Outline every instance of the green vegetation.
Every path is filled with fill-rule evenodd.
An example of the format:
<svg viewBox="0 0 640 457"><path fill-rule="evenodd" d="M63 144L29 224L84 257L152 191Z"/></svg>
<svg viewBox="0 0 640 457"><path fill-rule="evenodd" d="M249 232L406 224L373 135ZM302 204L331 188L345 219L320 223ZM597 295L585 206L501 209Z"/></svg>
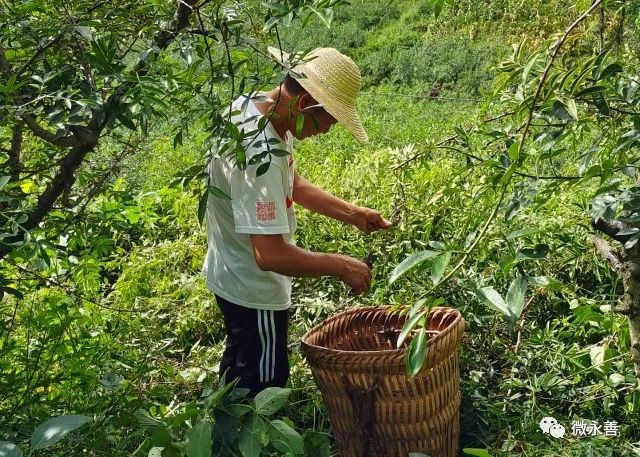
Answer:
<svg viewBox="0 0 640 457"><path fill-rule="evenodd" d="M371 142L360 146L338 125L327 135L295 144L298 171L311 181L345 199L381 210L396 222L393 231L369 236L300 209L297 244L312 250L340 252L363 258L371 250L378 255L371 292L355 299L343 285L328 278L295 280L290 390L268 392L276 398L274 410L218 386L217 365L224 341L221 315L200 274L206 243L197 215L201 190L197 180L211 128L211 112L221 107L229 89L222 71L210 80L191 67L194 76L179 93L155 94L153 84L181 68L168 54L157 58L160 70L143 78L156 101L135 92L102 141L82 164L73 186L22 245L13 238L56 169L33 174L1 172L3 238L15 243L0 265L4 295L0 309L0 442L17 443L26 455L90 455L95 456L200 455L212 430L221 455L260 455L246 449L257 446L266 455L283 456L282 440L295 455L328 455L330 426L322 400L298 348L299 338L313 325L346 307L377 304L410 305L435 287L448 306L460 309L467 323L462 352L462 447L487 449L492 456L640 456L640 392L630 351L631 337L626 316L617 312L625 282L593 248L593 197L600 197L601 212L637 224L635 175L640 121L637 87L640 6L630 1L624 10L613 0L607 6L602 39L613 50L595 75L589 56L598 54L600 21L596 12L567 44L572 53L556 64L526 145L515 148L528 101L543 76L548 37L564 28L590 6L591 2L530 1L357 1L336 8L330 30L314 15L304 29L299 19L279 28L284 49L334 45L355 59L363 71L365 89L358 104ZM445 275L471 244L501 197L502 188L509 190L498 214L457 273L441 286L432 277L432 264L424 262L388 284L395 267L415 252L430 250L453 253ZM528 281L520 312L507 319L477 291L493 289L511 305L506 290L523 277ZM61 156L63 150L24 133L24 167L35 169ZM90 416L88 424L77 418L61 441L39 442L36 427L53 417L67 415ZM620 423L620 437L570 437L572 420ZM37 113L53 129L92 114L88 108L63 122L54 108L77 95L70 90ZM136 12L152 24L173 14L165 2L151 2ZM538 424L547 415L567 426L568 436L561 440L542 434ZM17 112L1 111L2 154L7 154ZM174 49L205 61L204 42L184 43ZM109 75L117 69L99 67L105 91L114 91ZM586 86L602 86L586 95L602 94L608 102L576 96ZM0 443L0 456L18 456L16 449ZM518 111L522 117L505 117L486 123L506 110ZM1 80L5 101L12 95L8 77ZM580 180L542 179L548 175L581 176ZM521 52L514 55L511 45L527 38ZM100 49L93 49L91 64L100 66ZM294 8L306 2L277 2L283 8ZM582 71L590 77L566 89ZM10 63L11 42L0 38ZM614 108L631 112L627 117L613 117ZM274 43L273 35L256 33L259 39ZM127 28L139 21L123 14ZM493 92L504 103L487 103ZM195 121L187 116L191 112L205 113ZM99 23L85 22L97 34ZM438 19L433 9L444 3ZM207 98L209 82L216 92ZM624 255L636 255L632 244ZM142 26L143 39L152 33Z"/></svg>

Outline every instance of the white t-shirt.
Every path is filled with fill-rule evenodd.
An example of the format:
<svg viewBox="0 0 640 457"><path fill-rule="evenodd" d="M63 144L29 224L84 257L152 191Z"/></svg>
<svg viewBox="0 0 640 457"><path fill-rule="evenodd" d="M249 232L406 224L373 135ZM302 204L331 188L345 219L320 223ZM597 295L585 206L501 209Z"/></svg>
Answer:
<svg viewBox="0 0 640 457"><path fill-rule="evenodd" d="M281 234L286 242L294 244L292 237L296 229L296 220L293 205L294 164L293 155L272 155L270 167L266 173L257 178L256 169L269 158L241 170L235 164L235 153L227 153L212 160L209 169L210 185L218 187L231 197L230 201L212 195L208 197L206 216L208 247L203 269L208 288L221 297L235 304L256 309L283 310L291 305L291 278L273 272L263 271L257 266L253 252L250 234ZM247 163L255 155L265 151L269 139L271 148L292 151L292 137L289 131L285 142L268 122L263 132L253 142L254 134L245 141ZM241 109L246 97L242 96L234 102L233 111L241 110L240 114L234 115L231 120L239 125L239 129L248 132L258 129L258 120L262 115L251 100Z"/></svg>

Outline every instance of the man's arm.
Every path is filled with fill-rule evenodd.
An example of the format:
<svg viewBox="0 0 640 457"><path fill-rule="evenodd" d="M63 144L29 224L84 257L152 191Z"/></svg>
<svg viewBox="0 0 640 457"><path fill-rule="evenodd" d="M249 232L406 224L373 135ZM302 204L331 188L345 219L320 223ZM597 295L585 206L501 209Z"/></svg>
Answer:
<svg viewBox="0 0 640 457"><path fill-rule="evenodd" d="M299 175L296 170L294 178L293 198L296 203L312 211L355 226L362 231L368 233L378 230L391 227L392 223L381 216L377 211L367 208L357 206L336 197L328 192L313 184Z"/></svg>
<svg viewBox="0 0 640 457"><path fill-rule="evenodd" d="M345 255L311 252L284 241L282 235L251 235L253 250L257 266L264 271L272 271L289 277L308 277L331 276L337 277L352 287L355 293L361 293L369 289L371 281L371 271L365 263Z"/></svg>

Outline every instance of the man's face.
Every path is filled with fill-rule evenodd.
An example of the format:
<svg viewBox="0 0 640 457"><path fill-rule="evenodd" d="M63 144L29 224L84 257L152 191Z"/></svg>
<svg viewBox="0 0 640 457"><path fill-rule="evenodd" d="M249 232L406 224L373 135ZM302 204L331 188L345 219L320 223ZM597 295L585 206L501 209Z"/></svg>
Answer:
<svg viewBox="0 0 640 457"><path fill-rule="evenodd" d="M327 133L329 130L337 121L334 117L325 110L322 106L318 106L318 102L313 99L309 94L304 94L299 99L297 103L299 113L303 113L304 121L302 129L299 134L296 131L297 113L292 121L295 127L292 131L298 139L302 139L319 134Z"/></svg>

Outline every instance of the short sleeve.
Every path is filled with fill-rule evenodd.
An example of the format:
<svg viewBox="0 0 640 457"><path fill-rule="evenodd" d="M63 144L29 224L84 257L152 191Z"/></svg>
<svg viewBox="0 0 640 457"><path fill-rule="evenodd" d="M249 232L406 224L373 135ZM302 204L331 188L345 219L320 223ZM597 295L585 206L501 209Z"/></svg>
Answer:
<svg viewBox="0 0 640 457"><path fill-rule="evenodd" d="M249 166L244 170L235 169L230 181L231 199L236 233L257 234L285 234L290 232L286 207L286 198L281 168L273 161L266 173L256 177L256 165Z"/></svg>

